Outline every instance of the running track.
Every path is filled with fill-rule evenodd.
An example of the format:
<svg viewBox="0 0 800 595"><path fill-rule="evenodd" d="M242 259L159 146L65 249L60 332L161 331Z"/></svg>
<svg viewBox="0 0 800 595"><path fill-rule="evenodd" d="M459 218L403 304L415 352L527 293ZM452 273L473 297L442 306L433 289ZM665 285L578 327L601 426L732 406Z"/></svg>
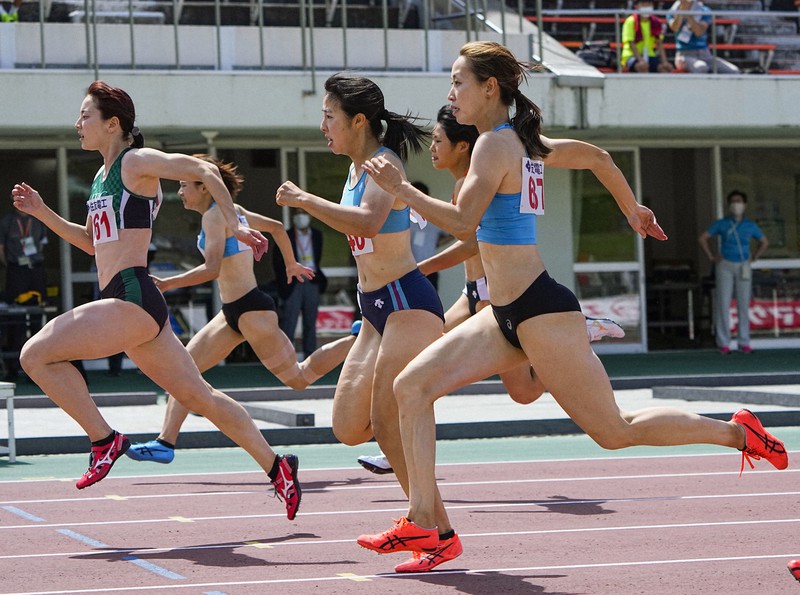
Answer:
<svg viewBox="0 0 800 595"><path fill-rule="evenodd" d="M395 575L391 570L406 554L380 556L358 547L353 539L362 532L380 532L405 511L403 494L392 476L371 476L359 468L300 470L305 496L296 521L286 521L283 505L269 496L262 473L248 472L124 477L111 476L85 491L76 490L72 479L0 482L0 593L68 593L283 594L440 593L497 594L757 594L800 593L800 586L785 569L789 559L800 558L800 479L796 469L778 472L762 460L738 478L738 453L722 454L457 464L438 466L439 486L466 551L461 557L426 575Z"/></svg>

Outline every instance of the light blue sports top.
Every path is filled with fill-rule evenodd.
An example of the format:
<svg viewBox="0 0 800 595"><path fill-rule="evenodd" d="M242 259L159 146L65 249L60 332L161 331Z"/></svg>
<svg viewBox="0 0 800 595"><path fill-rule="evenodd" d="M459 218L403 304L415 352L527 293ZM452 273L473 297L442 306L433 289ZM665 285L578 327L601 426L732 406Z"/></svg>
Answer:
<svg viewBox="0 0 800 595"><path fill-rule="evenodd" d="M248 245L240 241L233 235L226 238L225 243L223 258L235 255L246 250L252 250ZM197 239L197 246L200 252L205 256L205 250L206 236L202 226ZM241 223L246 226L249 225L245 216L237 213L238 218ZM217 205L213 201L209 209Z"/></svg>
<svg viewBox="0 0 800 595"><path fill-rule="evenodd" d="M347 206L360 206L367 179L367 173L363 171L354 187L349 188L349 180L353 170L353 165L351 164L347 180L344 187L340 204ZM410 208L407 206L400 210L391 209L388 216L378 233L391 233L403 231L410 228ZM395 153L386 147L381 147L373 156L373 157L385 151Z"/></svg>
<svg viewBox="0 0 800 595"><path fill-rule="evenodd" d="M486 243L501 245L536 245L536 215L529 213L520 213L521 192L510 194L496 193L483 215L476 233L478 241ZM509 123L505 123L492 130L513 129Z"/></svg>

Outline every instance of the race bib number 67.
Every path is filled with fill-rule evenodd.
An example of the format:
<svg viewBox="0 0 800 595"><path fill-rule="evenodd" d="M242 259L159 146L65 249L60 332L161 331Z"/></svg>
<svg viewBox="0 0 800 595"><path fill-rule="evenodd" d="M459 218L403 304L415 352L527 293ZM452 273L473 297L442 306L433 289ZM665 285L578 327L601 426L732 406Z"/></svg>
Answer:
<svg viewBox="0 0 800 595"><path fill-rule="evenodd" d="M90 218L93 241L94 245L118 240L118 231L113 206L113 196L104 196L92 199L87 202L88 213Z"/></svg>
<svg viewBox="0 0 800 595"><path fill-rule="evenodd" d="M544 196L543 185L544 165L542 160L532 160L528 158L523 158L522 163L522 187L520 203L520 213L530 213L538 215L544 215Z"/></svg>

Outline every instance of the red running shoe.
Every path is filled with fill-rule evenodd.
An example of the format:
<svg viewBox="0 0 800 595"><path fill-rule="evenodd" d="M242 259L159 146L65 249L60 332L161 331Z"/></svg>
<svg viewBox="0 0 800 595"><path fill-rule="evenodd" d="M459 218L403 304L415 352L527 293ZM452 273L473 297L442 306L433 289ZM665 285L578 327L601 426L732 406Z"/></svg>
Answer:
<svg viewBox="0 0 800 595"><path fill-rule="evenodd" d="M791 560L788 564L788 568L790 572L795 579L800 582L800 560Z"/></svg>
<svg viewBox="0 0 800 595"><path fill-rule="evenodd" d="M746 435L745 448L741 450L742 454L742 463L740 471L740 477L743 471L746 459L751 468L755 468L750 458L758 460L763 458L770 462L776 469L783 470L788 467L788 456L783 443L764 429L763 425L753 413L746 409L741 409L732 416L732 421L743 427Z"/></svg>
<svg viewBox="0 0 800 595"><path fill-rule="evenodd" d="M275 480L271 482L274 487L276 496L286 504L287 518L293 521L300 506L301 498L301 488L298 479L298 456L290 455L279 456L279 463L278 474Z"/></svg>
<svg viewBox="0 0 800 595"><path fill-rule="evenodd" d="M414 573L427 572L443 563L454 559L463 553L463 548L457 533L454 537L444 540L440 540L436 549L431 553L414 552L411 558L395 567L395 572L402 573Z"/></svg>
<svg viewBox="0 0 800 595"><path fill-rule="evenodd" d="M77 489L83 489L103 479L110 471L115 461L123 455L130 448L130 442L124 435L114 432L114 437L110 443L102 446L91 446L89 468L76 483Z"/></svg>
<svg viewBox="0 0 800 595"><path fill-rule="evenodd" d="M435 550L439 543L438 532L437 528L429 529L422 528L404 517L395 521L395 525L383 533L372 535L362 535L357 539L357 543L364 548L383 554L398 552L402 551L431 552Z"/></svg>

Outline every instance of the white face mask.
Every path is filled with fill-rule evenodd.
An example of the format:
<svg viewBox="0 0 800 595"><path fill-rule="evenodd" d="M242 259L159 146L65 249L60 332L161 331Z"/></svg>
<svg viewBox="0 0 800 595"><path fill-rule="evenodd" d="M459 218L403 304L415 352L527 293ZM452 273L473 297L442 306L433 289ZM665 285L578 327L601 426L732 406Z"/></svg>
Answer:
<svg viewBox="0 0 800 595"><path fill-rule="evenodd" d="M310 223L310 215L303 213L298 213L293 216L293 221L294 225L300 229L305 229L309 227Z"/></svg>
<svg viewBox="0 0 800 595"><path fill-rule="evenodd" d="M652 13L654 9L655 8L651 5L649 6L645 5L638 8L638 12L643 15L648 15Z"/></svg>
<svg viewBox="0 0 800 595"><path fill-rule="evenodd" d="M744 214L745 208L745 204L741 202L730 203L730 209L731 213L735 216L740 216Z"/></svg>

